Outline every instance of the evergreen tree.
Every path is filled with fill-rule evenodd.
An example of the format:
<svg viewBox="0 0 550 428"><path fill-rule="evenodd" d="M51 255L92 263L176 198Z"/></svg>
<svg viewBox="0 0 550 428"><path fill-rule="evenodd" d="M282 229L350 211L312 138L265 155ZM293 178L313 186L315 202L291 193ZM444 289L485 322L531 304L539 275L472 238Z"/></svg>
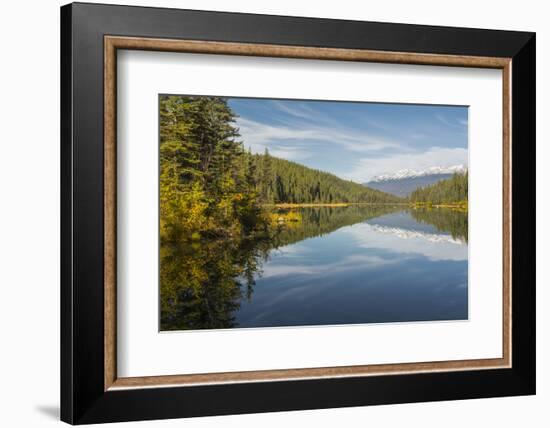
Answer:
<svg viewBox="0 0 550 428"><path fill-rule="evenodd" d="M245 233L250 233L256 226L262 228L263 221L254 192L250 193L249 180L253 179L254 170L250 171L251 176L246 177L247 159L241 143L236 141L238 137L238 130L234 124L235 116L225 99L216 97L199 97L161 96L160 101L160 161L161 165L160 184L161 239L196 239L201 237Z"/></svg>
<svg viewBox="0 0 550 428"><path fill-rule="evenodd" d="M468 198L468 174L463 174L455 173L451 178L443 180L428 186L421 187L412 192L410 196L410 201L414 203L431 204L467 204Z"/></svg>
<svg viewBox="0 0 550 428"><path fill-rule="evenodd" d="M262 200L267 203L273 202L272 187L273 176L272 169L272 164L271 157L267 148L266 148L262 159L261 168L262 175L260 180Z"/></svg>
<svg viewBox="0 0 550 428"><path fill-rule="evenodd" d="M257 183L256 175L257 173L257 168L255 163L250 149L245 157L246 161L246 170L245 177L247 186L250 191L255 191Z"/></svg>

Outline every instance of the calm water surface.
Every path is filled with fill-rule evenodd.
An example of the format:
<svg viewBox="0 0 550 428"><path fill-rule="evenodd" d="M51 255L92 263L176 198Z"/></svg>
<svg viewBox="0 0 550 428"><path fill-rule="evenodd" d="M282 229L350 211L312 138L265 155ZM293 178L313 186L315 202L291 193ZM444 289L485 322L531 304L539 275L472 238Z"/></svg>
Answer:
<svg viewBox="0 0 550 428"><path fill-rule="evenodd" d="M348 207L299 208L300 222L281 222L276 239L211 245L197 244L193 250L172 250L161 254L163 287L174 286L173 299L163 303L162 326L165 330L212 328L233 328L349 324L444 320L462 320L468 318L468 270L467 213L445 209L415 210L392 207ZM182 273L182 269L189 270L192 265L198 270L195 274Z"/></svg>

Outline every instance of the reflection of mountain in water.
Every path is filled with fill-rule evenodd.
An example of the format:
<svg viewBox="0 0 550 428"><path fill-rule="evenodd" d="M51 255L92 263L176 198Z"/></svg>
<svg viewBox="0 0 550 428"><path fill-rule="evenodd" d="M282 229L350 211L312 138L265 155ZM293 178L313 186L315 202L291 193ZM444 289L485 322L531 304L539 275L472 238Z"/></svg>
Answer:
<svg viewBox="0 0 550 428"><path fill-rule="evenodd" d="M424 209L410 209L409 211L411 215L417 222L434 226L438 232L450 233L454 239L459 238L468 243L468 213L464 211L460 210L440 208L428 209Z"/></svg>
<svg viewBox="0 0 550 428"><path fill-rule="evenodd" d="M412 209L391 205L352 205L341 207L308 207L293 209L300 212L302 221L282 224L275 229L272 238L273 247L278 247L291 244L306 239L331 233L343 227L366 221L371 224L409 231L423 232L427 235L436 235L447 234L458 242L467 242L468 234L468 216L466 212L442 208L428 209L423 208ZM276 211L283 214L290 209L281 209Z"/></svg>
<svg viewBox="0 0 550 428"><path fill-rule="evenodd" d="M443 234L436 234L423 232L421 231L409 230L396 227L390 227L373 224L371 226L373 230L379 233L391 234L403 239L421 238L431 242L445 242L455 244L463 244L465 243L461 238L454 239L451 235Z"/></svg>
<svg viewBox="0 0 550 428"><path fill-rule="evenodd" d="M283 247L290 249L292 244L314 237L322 237L346 226L370 228L380 236L390 235L408 239L412 244L421 238L433 243L439 242L459 244L467 241L467 214L444 209L424 210L410 210L401 206L377 205L352 205L343 207L316 207L296 208L300 215L300 221L273 224L263 236L247 237L235 236L221 240L203 240L180 242L165 242L161 247L160 261L161 305L161 330L173 330L229 328L238 326L235 316L243 300L254 301L253 293L257 278L261 276L263 265L269 261L273 250ZM359 245L351 239L342 243L348 247ZM364 245L372 245L372 237L367 234ZM277 210L278 214L284 215L289 210ZM325 263L319 259L319 265Z"/></svg>
<svg viewBox="0 0 550 428"><path fill-rule="evenodd" d="M432 242L447 242L461 244L467 243L467 233L468 225L467 213L455 210L435 208L437 209L411 209L403 210L378 217L367 221L376 230L382 233L393 234L405 239L416 238L423 238Z"/></svg>

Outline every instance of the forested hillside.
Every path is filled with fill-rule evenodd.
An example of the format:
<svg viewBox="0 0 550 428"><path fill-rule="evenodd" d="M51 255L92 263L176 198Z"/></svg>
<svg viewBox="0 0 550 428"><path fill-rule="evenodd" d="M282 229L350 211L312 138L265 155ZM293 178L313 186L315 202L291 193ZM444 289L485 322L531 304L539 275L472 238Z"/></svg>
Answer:
<svg viewBox="0 0 550 428"><path fill-rule="evenodd" d="M327 204L334 203L388 203L403 202L401 198L373 189L357 183L341 179L334 175L329 173L309 168L294 162L274 157L266 150L263 155L252 155L254 168L256 172L256 190L260 193L262 201L266 203L323 203Z"/></svg>
<svg viewBox="0 0 550 428"><path fill-rule="evenodd" d="M436 205L441 204L456 204L467 205L468 197L468 174L462 174L456 173L451 178L440 181L432 185L421 187L411 193L410 200L413 203L428 204L432 204Z"/></svg>
<svg viewBox="0 0 550 428"><path fill-rule="evenodd" d="M245 150L243 142L239 141L238 129L235 124L235 115L224 98L210 97L160 96L160 216L161 238L172 239L244 235L266 230L269 220L262 207L267 204L282 203L392 203L402 199L337 177L328 173L311 169L301 165L271 156L266 149L264 154L253 154Z"/></svg>

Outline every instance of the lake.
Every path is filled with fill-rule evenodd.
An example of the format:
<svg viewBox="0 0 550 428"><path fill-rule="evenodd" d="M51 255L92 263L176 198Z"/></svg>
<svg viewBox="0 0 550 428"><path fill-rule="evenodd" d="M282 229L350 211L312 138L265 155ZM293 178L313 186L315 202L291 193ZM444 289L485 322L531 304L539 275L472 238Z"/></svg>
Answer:
<svg viewBox="0 0 550 428"><path fill-rule="evenodd" d="M161 255L161 330L301 326L451 320L464 320L468 318L468 213L444 208L416 209L400 206L351 205L335 207L314 207L273 210L274 225L270 237L203 242L163 248Z"/></svg>

